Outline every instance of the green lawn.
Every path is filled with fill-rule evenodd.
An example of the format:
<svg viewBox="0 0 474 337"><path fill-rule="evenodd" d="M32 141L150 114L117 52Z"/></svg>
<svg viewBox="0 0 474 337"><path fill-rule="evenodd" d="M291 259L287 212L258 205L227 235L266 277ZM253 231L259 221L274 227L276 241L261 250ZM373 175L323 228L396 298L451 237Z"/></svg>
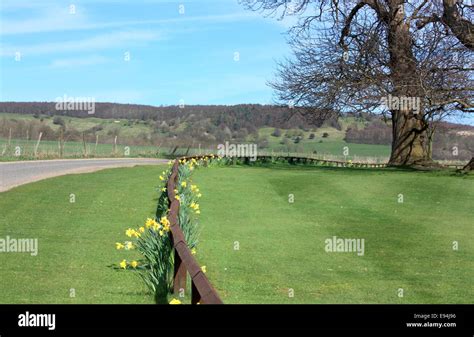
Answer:
<svg viewBox="0 0 474 337"><path fill-rule="evenodd" d="M474 176L460 177L448 172L436 173L405 171L322 168L309 168L280 166L274 168L250 167L232 167L201 169L195 173L194 180L202 190L201 210L202 232L198 252L200 263L207 266L208 275L226 303L473 303L474 299L474 229L473 224ZM359 256L354 253L329 253L325 251L325 239L334 237L365 239L365 255ZM294 194L294 203L288 203L288 194ZM453 241L458 241L459 249L453 251ZM403 203L398 202L398 194L403 194ZM398 297L399 288L403 288L403 297ZM240 250L233 250L238 243Z"/></svg>
<svg viewBox="0 0 474 337"><path fill-rule="evenodd" d="M163 166L111 169L89 174L62 176L22 186L0 194L0 238L38 238L39 253L36 257L25 253L0 253L0 303L154 303L153 296L148 294L141 279L133 271L117 270L116 266L122 258L130 259L131 253L115 250L115 242L125 240L124 230L128 227L135 227L143 223L145 218L154 214L156 210L156 188L159 184L158 178ZM75 194L76 202L70 203L70 193ZM69 297L74 288L75 298Z"/></svg>
<svg viewBox="0 0 474 337"><path fill-rule="evenodd" d="M474 179L472 175L461 177L449 172L437 173L407 171L293 167L278 165L271 168L259 167L213 167L196 170L192 178L201 188L201 235L197 257L201 265L207 266L207 275L226 303L472 303L474 298L472 283L474 276L474 229L472 225L472 207L474 199ZM89 174L63 176L22 186L0 194L0 238L39 238L39 254L35 257L18 253L0 253L0 303L154 303L153 295L148 294L140 278L131 271L117 270L116 266L122 258L131 259L130 253L116 250L114 243L125 239L124 228L137 226L155 212L158 180L162 167L145 167L111 169ZM365 239L365 254L326 252L324 239L331 237ZM404 289L404 298L397 297L399 287ZM70 203L70 193L75 193L76 203ZM294 194L294 203L288 203L288 194ZM398 204L398 194L403 194L404 202ZM453 241L458 241L459 249L453 250ZM70 297L71 288L76 297Z"/></svg>

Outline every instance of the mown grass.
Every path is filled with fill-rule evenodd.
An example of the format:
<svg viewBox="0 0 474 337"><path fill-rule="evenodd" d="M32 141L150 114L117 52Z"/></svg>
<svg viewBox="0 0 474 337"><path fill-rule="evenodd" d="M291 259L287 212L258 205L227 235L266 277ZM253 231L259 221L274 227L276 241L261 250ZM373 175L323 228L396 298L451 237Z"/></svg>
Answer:
<svg viewBox="0 0 474 337"><path fill-rule="evenodd" d="M117 269L119 263L123 258L130 259L133 253L115 250L115 242L126 240L124 233L126 228L141 225L146 217L155 214L158 194L156 189L160 184L158 177L163 169L162 165L130 168L110 169L88 174L64 176L45 180L22 186L0 194L0 238L38 238L39 250L37 257L24 253L0 253L0 303L154 303L153 295L148 293L142 281L135 272ZM70 195L75 194L75 203L70 203ZM75 292L75 297L69 296Z"/></svg>
<svg viewBox="0 0 474 337"><path fill-rule="evenodd" d="M278 166L272 168L258 167L231 167L202 169L195 173L194 180L201 188L202 230L198 253L201 264L206 265L210 279L226 303L472 303L474 299L472 283L474 276L474 229L473 225L474 183L473 176L457 176L451 172L429 172L324 168L310 168ZM365 239L365 255L359 256L354 253L326 253L325 238L340 237ZM459 249L453 250L453 241L458 241ZM294 203L289 203L289 194L294 194ZM399 203L399 194L403 194L404 203ZM403 297L399 297L399 288L403 288Z"/></svg>

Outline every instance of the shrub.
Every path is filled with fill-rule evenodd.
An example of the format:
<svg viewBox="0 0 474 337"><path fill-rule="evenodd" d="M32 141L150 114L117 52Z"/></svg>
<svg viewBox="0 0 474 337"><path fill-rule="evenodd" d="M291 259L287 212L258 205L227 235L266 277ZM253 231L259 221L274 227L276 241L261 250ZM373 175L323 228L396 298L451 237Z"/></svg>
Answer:
<svg viewBox="0 0 474 337"><path fill-rule="evenodd" d="M65 123L63 119L59 116L55 116L53 119L53 124L63 126L65 126Z"/></svg>

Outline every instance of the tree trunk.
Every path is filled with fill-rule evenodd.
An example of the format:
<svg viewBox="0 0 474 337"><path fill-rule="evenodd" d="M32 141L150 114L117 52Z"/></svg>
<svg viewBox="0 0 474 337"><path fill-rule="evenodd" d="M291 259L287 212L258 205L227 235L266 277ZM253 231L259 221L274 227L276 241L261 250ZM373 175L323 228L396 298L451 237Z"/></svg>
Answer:
<svg viewBox="0 0 474 337"><path fill-rule="evenodd" d="M392 123L393 135L391 156L389 162L390 165L395 166L432 165L429 146L429 140L426 129L426 123L415 117L411 113L404 111L392 111Z"/></svg>
<svg viewBox="0 0 474 337"><path fill-rule="evenodd" d="M425 165L432 162L429 149L429 141L427 132L428 124L423 118L424 111L422 98L423 90L421 86L417 84L417 62L413 54L413 40L405 16L403 0L391 0L390 5L390 11L388 21L388 42L390 57L390 76L393 86L392 96L399 100L407 98L410 106L389 106L392 116L392 127L393 131L392 150L389 165L399 166Z"/></svg>

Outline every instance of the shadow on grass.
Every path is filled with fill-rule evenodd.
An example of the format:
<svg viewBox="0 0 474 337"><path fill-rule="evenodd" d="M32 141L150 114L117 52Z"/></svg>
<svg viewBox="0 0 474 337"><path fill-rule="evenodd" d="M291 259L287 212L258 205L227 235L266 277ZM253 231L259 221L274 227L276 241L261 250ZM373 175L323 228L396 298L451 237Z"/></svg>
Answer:
<svg viewBox="0 0 474 337"><path fill-rule="evenodd" d="M154 297L154 299L156 304L168 304L168 296L169 292L168 289L164 289L157 291L154 296L151 292L117 292L121 294L132 295L149 295ZM106 266L117 272L125 271L129 272L138 273L136 275L142 282L142 277L138 274L139 270L135 269L127 269L125 270L114 264L113 264Z"/></svg>

